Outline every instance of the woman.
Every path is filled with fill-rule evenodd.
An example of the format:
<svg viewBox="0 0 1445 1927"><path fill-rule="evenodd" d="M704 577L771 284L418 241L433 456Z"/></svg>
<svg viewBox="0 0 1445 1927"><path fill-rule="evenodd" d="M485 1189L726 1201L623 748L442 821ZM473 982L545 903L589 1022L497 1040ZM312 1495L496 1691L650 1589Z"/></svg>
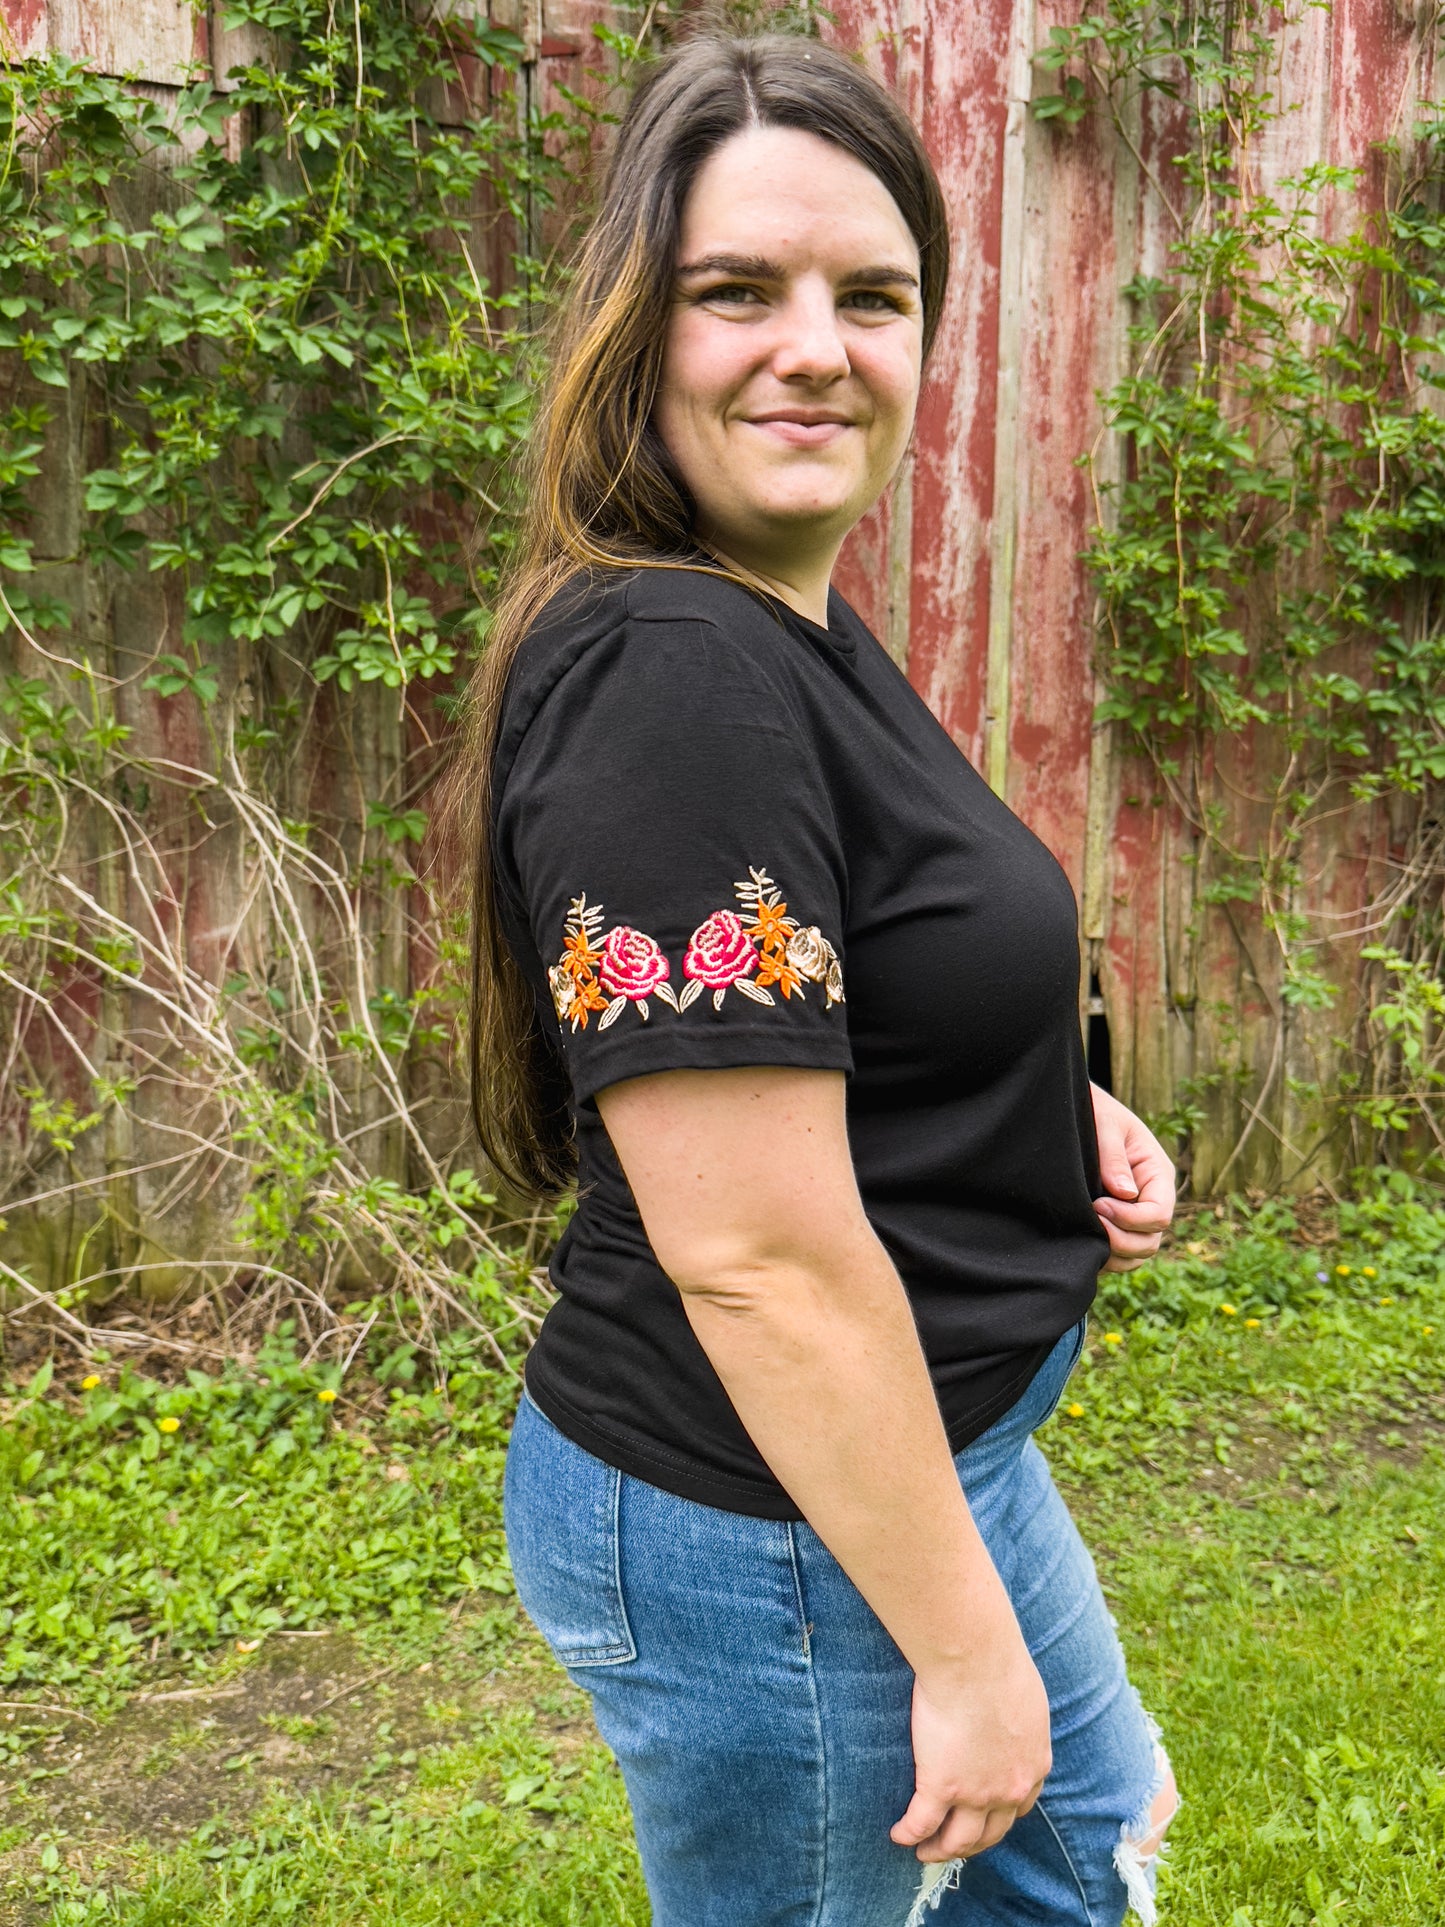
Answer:
<svg viewBox="0 0 1445 1927"><path fill-rule="evenodd" d="M537 438L530 515L473 706L483 818L477 892L476 1085L479 1131L502 1171L539 1193L580 1178L580 1204L551 1266L559 1297L532 1352L506 1473L507 1534L521 1599L592 1705L627 1780L656 1927L902 1927L941 1902L940 1921L1103 1924L1153 1914L1151 1862L1175 1800L1166 1764L1131 1688L1091 1566L1029 1437L1063 1391L1101 1262L1125 1269L1154 1250L1172 1209L1172 1170L1145 1127L1086 1080L1078 1037L1076 904L1057 864L984 785L828 581L843 539L884 490L904 452L948 270L944 208L921 143L888 97L848 60L810 41L698 37L648 75L628 112L561 328Z"/></svg>

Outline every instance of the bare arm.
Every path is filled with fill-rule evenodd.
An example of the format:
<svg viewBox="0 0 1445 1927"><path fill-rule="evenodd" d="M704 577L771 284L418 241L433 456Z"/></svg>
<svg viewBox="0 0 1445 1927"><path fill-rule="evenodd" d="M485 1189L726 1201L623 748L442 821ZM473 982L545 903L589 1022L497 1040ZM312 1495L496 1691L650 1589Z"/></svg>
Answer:
<svg viewBox="0 0 1445 1927"><path fill-rule="evenodd" d="M918 1791L892 1836L932 1861L991 1845L1034 1799L1050 1763L1047 1703L1010 1605L962 1496L903 1286L864 1214L848 1150L842 1074L812 1070L739 1069L659 1073L612 1086L597 1099L658 1260L679 1287L690 1323L765 1461L887 1628L916 1675L913 1734Z"/></svg>

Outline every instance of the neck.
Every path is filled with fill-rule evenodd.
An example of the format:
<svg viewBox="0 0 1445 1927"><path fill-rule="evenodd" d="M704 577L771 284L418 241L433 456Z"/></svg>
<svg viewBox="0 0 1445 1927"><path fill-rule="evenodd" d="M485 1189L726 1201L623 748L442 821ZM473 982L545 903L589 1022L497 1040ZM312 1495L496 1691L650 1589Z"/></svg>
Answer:
<svg viewBox="0 0 1445 1927"><path fill-rule="evenodd" d="M797 613L823 628L828 627L828 596L836 548L823 560L812 560L786 565L770 560L767 567L746 563L716 542L704 539L704 546L719 561L746 580L782 601Z"/></svg>

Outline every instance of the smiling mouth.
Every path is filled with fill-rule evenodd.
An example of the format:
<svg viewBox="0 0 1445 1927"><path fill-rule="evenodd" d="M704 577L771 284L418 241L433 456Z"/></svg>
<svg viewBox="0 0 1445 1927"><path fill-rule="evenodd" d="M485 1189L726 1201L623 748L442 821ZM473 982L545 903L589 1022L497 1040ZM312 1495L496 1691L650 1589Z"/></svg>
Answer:
<svg viewBox="0 0 1445 1927"><path fill-rule="evenodd" d="M845 418L831 416L815 417L789 414L747 418L749 424L771 433L778 439L795 446L809 446L825 444L856 424Z"/></svg>
<svg viewBox="0 0 1445 1927"><path fill-rule="evenodd" d="M852 426L851 418L820 412L802 410L773 411L761 416L746 418L758 425L783 424L810 427L839 426Z"/></svg>

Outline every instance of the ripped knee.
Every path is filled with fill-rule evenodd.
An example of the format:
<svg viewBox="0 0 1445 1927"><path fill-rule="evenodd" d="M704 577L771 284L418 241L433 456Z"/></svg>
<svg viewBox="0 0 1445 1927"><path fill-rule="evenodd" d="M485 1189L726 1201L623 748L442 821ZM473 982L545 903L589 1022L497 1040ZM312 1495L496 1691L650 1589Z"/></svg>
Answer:
<svg viewBox="0 0 1445 1927"><path fill-rule="evenodd" d="M1155 1777L1146 1808L1123 1828L1114 1851L1114 1864L1128 1895L1128 1902L1143 1927L1155 1927L1157 1916L1154 1892L1155 1871L1165 1845L1164 1836L1179 1807L1180 1799L1173 1771L1155 1733Z"/></svg>
<svg viewBox="0 0 1445 1927"><path fill-rule="evenodd" d="M1157 1856L1163 1847L1165 1833L1179 1806L1179 1797L1172 1769L1166 1769L1165 1779L1152 1801L1147 1815L1148 1833L1136 1843L1136 1850L1140 1858L1147 1861Z"/></svg>

